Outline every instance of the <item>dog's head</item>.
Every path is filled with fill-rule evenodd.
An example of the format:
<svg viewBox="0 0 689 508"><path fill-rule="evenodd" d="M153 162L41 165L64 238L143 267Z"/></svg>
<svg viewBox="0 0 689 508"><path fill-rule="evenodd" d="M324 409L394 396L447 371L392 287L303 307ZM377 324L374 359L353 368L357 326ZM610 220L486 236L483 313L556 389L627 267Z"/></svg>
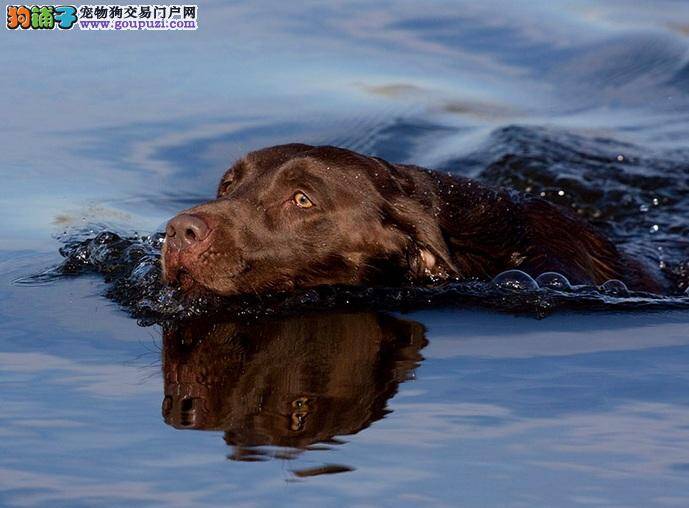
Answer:
<svg viewBox="0 0 689 508"><path fill-rule="evenodd" d="M437 221L438 203L427 172L406 166L392 165L381 159L365 156L340 148L291 144L272 147L250 153L231 167L221 179L215 200L184 211L168 222L163 250L163 278L168 283L179 282L184 289L200 289L223 295L289 290L328 284L393 284L451 272L453 267Z"/></svg>

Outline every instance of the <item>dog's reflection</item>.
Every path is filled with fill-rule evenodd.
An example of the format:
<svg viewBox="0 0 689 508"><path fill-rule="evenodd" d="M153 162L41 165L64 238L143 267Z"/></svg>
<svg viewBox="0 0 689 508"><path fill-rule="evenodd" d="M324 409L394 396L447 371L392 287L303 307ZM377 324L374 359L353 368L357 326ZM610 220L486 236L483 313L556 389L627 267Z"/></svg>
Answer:
<svg viewBox="0 0 689 508"><path fill-rule="evenodd" d="M385 415L387 401L396 393L399 383L409 379L421 359L420 350L427 344L423 326L418 323L378 313L323 313L318 315L296 316L253 323L196 321L167 327L164 331L163 365L165 388L163 415L167 423L177 428L224 431L227 444L235 447L231 458L242 460L261 459L261 452L255 447L270 446L292 449L305 449L317 443L336 443L335 436L357 433Z"/></svg>

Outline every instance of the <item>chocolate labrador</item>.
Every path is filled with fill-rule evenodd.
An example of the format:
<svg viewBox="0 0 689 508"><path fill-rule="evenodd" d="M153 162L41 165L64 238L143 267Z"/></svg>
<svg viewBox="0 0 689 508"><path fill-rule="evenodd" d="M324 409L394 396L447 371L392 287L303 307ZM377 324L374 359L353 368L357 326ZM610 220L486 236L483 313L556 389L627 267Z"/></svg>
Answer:
<svg viewBox="0 0 689 508"><path fill-rule="evenodd" d="M516 268L535 277L544 272L559 272L575 284L600 284L609 279L620 279L633 290L660 291L661 285L641 264L622 253L613 243L591 225L562 208L538 198L506 190L489 188L475 181L414 166L394 163L337 147L288 144L253 151L235 163L221 178L216 199L180 213L168 223L162 255L163 277L167 283L177 283L186 291L202 290L222 295L283 291L325 285L372 285L433 284L454 280L487 280L504 271Z"/></svg>

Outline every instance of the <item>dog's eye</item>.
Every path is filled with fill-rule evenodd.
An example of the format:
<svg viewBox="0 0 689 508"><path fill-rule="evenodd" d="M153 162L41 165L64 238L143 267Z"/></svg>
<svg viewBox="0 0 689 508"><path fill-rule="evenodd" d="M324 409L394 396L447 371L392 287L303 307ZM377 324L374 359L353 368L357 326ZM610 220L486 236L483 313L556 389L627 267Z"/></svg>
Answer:
<svg viewBox="0 0 689 508"><path fill-rule="evenodd" d="M298 207L306 209L314 206L311 200L302 192L298 192L294 194L292 200Z"/></svg>

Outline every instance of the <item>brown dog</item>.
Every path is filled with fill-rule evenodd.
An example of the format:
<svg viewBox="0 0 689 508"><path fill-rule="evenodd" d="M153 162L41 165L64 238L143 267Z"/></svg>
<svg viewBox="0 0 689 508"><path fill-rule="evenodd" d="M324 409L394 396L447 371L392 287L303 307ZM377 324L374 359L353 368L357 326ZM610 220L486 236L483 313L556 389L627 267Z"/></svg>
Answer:
<svg viewBox="0 0 689 508"><path fill-rule="evenodd" d="M375 285L425 284L448 280L488 280L504 270L519 269L535 277L544 272L559 272L575 284L600 284L609 279L620 279L634 290L659 291L661 286L640 264L624 255L595 228L564 209L535 197L485 187L477 182L408 165L394 164L337 147L290 144L255 150L234 164L222 177L215 200L184 211L168 222L163 250L163 278L168 283L179 282L185 290L198 289L224 295L278 291L332 284Z"/></svg>

